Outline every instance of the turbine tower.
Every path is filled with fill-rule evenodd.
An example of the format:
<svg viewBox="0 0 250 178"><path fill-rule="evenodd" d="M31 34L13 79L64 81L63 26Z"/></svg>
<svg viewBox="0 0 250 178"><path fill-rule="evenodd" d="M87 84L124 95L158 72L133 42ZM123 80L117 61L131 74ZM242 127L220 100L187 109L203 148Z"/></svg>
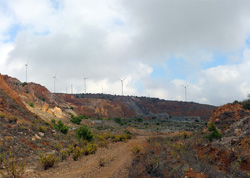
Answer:
<svg viewBox="0 0 250 178"><path fill-rule="evenodd" d="M123 96L123 81L127 79L125 78L123 79L119 79L121 82L121 90Z"/></svg>
<svg viewBox="0 0 250 178"><path fill-rule="evenodd" d="M185 97L187 103L187 87L191 84L186 84L188 85L182 85L185 89Z"/></svg>
<svg viewBox="0 0 250 178"><path fill-rule="evenodd" d="M27 82L27 74L28 70L29 58L28 61L25 65L26 69L26 84Z"/></svg>
<svg viewBox="0 0 250 178"><path fill-rule="evenodd" d="M88 79L88 77L84 77L83 80L84 78L84 91L86 95L86 79Z"/></svg>
<svg viewBox="0 0 250 178"><path fill-rule="evenodd" d="M57 78L56 77L56 73L55 76L51 77L54 78L54 93L56 93L56 82Z"/></svg>
<svg viewBox="0 0 250 178"><path fill-rule="evenodd" d="M26 68L26 84L27 82L27 76L28 64L25 64Z"/></svg>

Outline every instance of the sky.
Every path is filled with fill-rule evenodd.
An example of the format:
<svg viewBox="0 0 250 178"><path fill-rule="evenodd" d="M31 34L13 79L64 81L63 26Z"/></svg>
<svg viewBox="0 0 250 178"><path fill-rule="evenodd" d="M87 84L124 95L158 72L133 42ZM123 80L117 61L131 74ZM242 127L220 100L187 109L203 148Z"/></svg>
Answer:
<svg viewBox="0 0 250 178"><path fill-rule="evenodd" d="M52 92L85 93L84 78L86 78L86 93L101 93L122 95L120 79L123 79L123 95L131 95L153 97L169 100L186 101L185 88L187 84L187 100L195 102L219 106L236 100L243 101L250 92L250 0L112 0L0 0L0 73L9 75L17 78L22 82L26 82L26 68L24 64L28 64L27 77L28 82L35 82L47 87Z"/></svg>

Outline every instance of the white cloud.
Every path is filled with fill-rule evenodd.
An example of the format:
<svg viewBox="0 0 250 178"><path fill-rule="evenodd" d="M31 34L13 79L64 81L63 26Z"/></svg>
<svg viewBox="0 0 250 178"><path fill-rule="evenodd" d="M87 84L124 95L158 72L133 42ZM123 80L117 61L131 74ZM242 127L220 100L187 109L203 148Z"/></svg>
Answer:
<svg viewBox="0 0 250 178"><path fill-rule="evenodd" d="M127 78L124 82L124 94L152 96L175 100L185 100L183 84L190 83L188 90L188 98L193 101L215 104L221 104L237 99L243 99L248 92L249 84L248 74L250 55L250 51L246 49L242 55L235 52L245 48L245 41L250 32L250 2L246 0L228 0L209 1L183 0L142 0L126 1L104 0L88 0L84 1L74 0L59 1L56 8L50 0L29 0L8 0L0 2L0 14L0 39L8 39L10 34L5 35L13 25L17 24L23 27L18 32L14 42L0 44L0 67L1 73L6 73L25 81L25 64L29 60L29 80L43 84L53 91L53 76L57 73L57 91L70 90L72 84L75 92L83 92L83 76L90 77L87 81L88 92L102 92L102 85L105 93L121 94L121 84L118 78ZM170 57L181 58L186 62L182 70L186 75L187 81L177 77L171 81L164 79L159 80L150 76L155 65L162 66L167 70L166 62ZM228 61L225 65L217 66L204 70L203 65L209 63L216 63L214 56L215 51L228 54ZM141 90L136 87L140 82Z"/></svg>

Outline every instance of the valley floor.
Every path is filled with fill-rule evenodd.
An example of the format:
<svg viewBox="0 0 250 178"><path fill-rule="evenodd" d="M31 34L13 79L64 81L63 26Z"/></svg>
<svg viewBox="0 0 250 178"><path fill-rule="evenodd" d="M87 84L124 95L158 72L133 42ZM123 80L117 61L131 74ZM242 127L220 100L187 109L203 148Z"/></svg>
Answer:
<svg viewBox="0 0 250 178"><path fill-rule="evenodd" d="M147 136L138 136L137 138L129 140L127 143L121 142L116 143L112 143L106 148L99 148L95 154L82 157L79 161L75 161L70 157L67 161L61 162L55 167L49 169L45 171L42 169L38 162L31 165L27 165L26 172L24 177L35 177L40 178L44 177L49 178L47 177L60 178L85 178L89 177L94 178L114 178L118 177L120 178L124 178L128 177L129 172L129 168L131 167L134 156L130 150L133 145L142 145L146 140ZM104 159L104 166L100 167L100 159Z"/></svg>

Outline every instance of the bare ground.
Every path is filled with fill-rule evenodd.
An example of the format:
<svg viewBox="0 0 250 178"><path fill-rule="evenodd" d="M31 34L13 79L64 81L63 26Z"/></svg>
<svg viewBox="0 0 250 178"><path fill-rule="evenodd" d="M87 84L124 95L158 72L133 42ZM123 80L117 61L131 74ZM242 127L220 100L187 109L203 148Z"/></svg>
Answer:
<svg viewBox="0 0 250 178"><path fill-rule="evenodd" d="M72 157L68 158L68 160L60 163L56 166L48 170L44 171L38 163L38 162L31 165L27 165L26 173L25 173L24 177L44 177L49 178L47 177L56 178L89 178L87 177L96 178L116 178L114 177L124 178L128 177L129 169L132 163L133 157L134 156L130 150L130 147L137 144L142 145L145 141L147 137L145 136L139 136L135 139L130 139L127 143L121 142L117 143L113 143L108 146L108 148L99 148L96 153L97 154L85 156L81 158L77 161L73 161ZM100 159L103 158L105 163L103 167L100 166Z"/></svg>

